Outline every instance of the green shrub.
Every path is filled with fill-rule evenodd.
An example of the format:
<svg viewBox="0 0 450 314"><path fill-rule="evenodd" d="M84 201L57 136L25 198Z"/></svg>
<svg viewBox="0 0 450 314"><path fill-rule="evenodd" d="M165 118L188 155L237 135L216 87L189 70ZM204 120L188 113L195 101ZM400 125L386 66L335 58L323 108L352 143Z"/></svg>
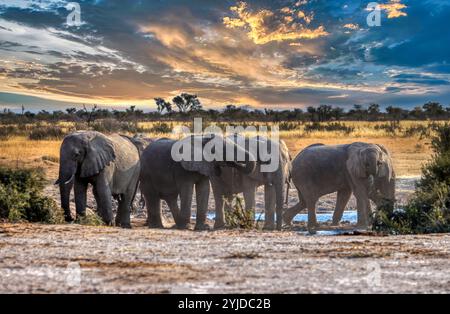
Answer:
<svg viewBox="0 0 450 314"><path fill-rule="evenodd" d="M373 226L375 230L397 234L410 234L450 232L450 125L446 125L434 128L437 134L432 141L432 146L435 154L431 162L424 167L421 180L417 183L415 192L409 203L403 209L391 210L383 208L379 208L375 217Z"/></svg>
<svg viewBox="0 0 450 314"><path fill-rule="evenodd" d="M62 209L58 207L54 200L43 195L42 192L44 186L45 180L42 169L12 169L0 168L0 218L5 218L13 222L23 221L51 223L62 223L64 220Z"/></svg>
<svg viewBox="0 0 450 314"><path fill-rule="evenodd" d="M62 128L55 126L39 126L35 128L34 128L30 131L29 136L28 136L30 140L58 140L63 138L66 134L63 130Z"/></svg>

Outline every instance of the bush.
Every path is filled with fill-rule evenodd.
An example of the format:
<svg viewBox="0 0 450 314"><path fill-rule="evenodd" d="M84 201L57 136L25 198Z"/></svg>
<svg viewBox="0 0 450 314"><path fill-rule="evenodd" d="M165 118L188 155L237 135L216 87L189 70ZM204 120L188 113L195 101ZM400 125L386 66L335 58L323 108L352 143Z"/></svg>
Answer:
<svg viewBox="0 0 450 314"><path fill-rule="evenodd" d="M450 124L435 128L437 135L433 138L432 143L433 150L435 154L432 161L423 168L423 172L421 180L417 183L416 190L411 200L404 208L396 210L388 210L381 208L378 210L374 220L374 229L380 231L398 234L410 234L450 232Z"/></svg>
<svg viewBox="0 0 450 314"><path fill-rule="evenodd" d="M297 123L289 122L280 122L278 126L280 131L291 131L298 130L300 128L301 124Z"/></svg>
<svg viewBox="0 0 450 314"><path fill-rule="evenodd" d="M0 141L5 141L9 139L14 135L15 135L17 131L15 127L11 126L7 126L3 127L0 127Z"/></svg>
<svg viewBox="0 0 450 314"><path fill-rule="evenodd" d="M63 138L66 134L63 130L62 128L55 126L38 126L30 131L29 138L31 140L58 140Z"/></svg>
<svg viewBox="0 0 450 314"><path fill-rule="evenodd" d="M54 200L42 195L42 190L44 186L45 178L41 169L10 169L0 168L0 218L5 218L13 222L22 221L52 223L62 223L64 219L62 211L57 205Z"/></svg>
<svg viewBox="0 0 450 314"><path fill-rule="evenodd" d="M309 133L312 132L316 131L337 132L342 132L348 134L353 132L355 128L350 126L346 126L346 125L340 123L336 123L322 124L318 122L315 122L311 124L307 124L305 127L305 132Z"/></svg>
<svg viewBox="0 0 450 314"><path fill-rule="evenodd" d="M236 196L234 203L231 207L231 210L225 210L225 222L227 227L232 228L251 229L255 227L255 222L254 218L255 214L254 210L248 211L244 209L242 198Z"/></svg>
<svg viewBox="0 0 450 314"><path fill-rule="evenodd" d="M152 133L158 133L167 134L172 132L172 125L170 125L164 122L160 123L157 123L152 126L149 131Z"/></svg>

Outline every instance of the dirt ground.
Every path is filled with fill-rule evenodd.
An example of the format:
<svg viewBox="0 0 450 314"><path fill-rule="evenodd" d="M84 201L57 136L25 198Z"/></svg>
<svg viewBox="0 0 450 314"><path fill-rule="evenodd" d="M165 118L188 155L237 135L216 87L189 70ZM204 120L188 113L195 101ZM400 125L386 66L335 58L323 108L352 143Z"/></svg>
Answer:
<svg viewBox="0 0 450 314"><path fill-rule="evenodd" d="M450 235L404 236L392 236L386 237L355 235L348 231L341 235L307 235L299 224L296 231L268 232L258 231L230 231L200 232L172 230L149 230L145 225L145 212L138 211L133 214L133 230L126 230L109 227L93 227L74 225L0 224L0 293L275 293L411 293L450 292ZM405 201L413 190L415 178L401 178L398 182L397 197ZM335 195L322 198L319 204L320 211L327 211L333 207ZM45 192L58 200L58 192L54 186L49 185ZM262 211L263 195L260 189L257 195L257 209ZM290 192L290 205L296 202L296 194L294 188ZM166 214L166 224L169 228L173 222ZM90 195L89 206L95 209L95 203ZM343 223L342 230L351 229L350 225Z"/></svg>
<svg viewBox="0 0 450 314"><path fill-rule="evenodd" d="M310 236L295 232L226 231L202 232L167 230L150 230L142 226L144 221L134 220L135 228L131 230L105 227L89 227L76 225L0 224L0 293L236 293L412 293L450 293L450 235L404 236L381 237L365 236Z"/></svg>

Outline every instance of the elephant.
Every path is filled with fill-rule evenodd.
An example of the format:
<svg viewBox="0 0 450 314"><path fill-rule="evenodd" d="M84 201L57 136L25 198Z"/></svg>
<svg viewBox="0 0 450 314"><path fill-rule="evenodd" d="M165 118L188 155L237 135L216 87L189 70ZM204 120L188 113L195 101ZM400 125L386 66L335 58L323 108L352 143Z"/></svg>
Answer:
<svg viewBox="0 0 450 314"><path fill-rule="evenodd" d="M118 210L115 221L116 225L125 228L131 228L130 217L130 207L137 191L140 167L140 156L138 147L132 139L116 134L107 136L101 133L93 131L77 131L65 137L60 150L60 160L59 177L55 184L60 186L61 203L67 223L73 221L70 210L70 194L73 186L75 195L76 211L77 216L83 217L86 213L86 205L88 184L92 184L98 212L105 224L113 225L112 198L118 199Z"/></svg>
<svg viewBox="0 0 450 314"><path fill-rule="evenodd" d="M193 135L178 141L167 139L161 139L155 142L144 150L142 157L140 177L141 190L144 196L147 207L149 228L163 228L160 203L161 199L165 201L170 209L178 229L187 229L190 222L193 191L195 186L197 209L195 231L210 230L206 222L206 218L210 188L209 178L220 174L222 167L232 167L244 173L252 173L256 166L255 158L251 154L227 139L217 135ZM218 159L208 160L204 157L199 161L173 158L173 151L184 151L183 143L203 148L219 143L224 149L228 146L233 148L236 154L241 153L246 157L244 161ZM178 197L180 197L180 209L178 205Z"/></svg>
<svg viewBox="0 0 450 314"><path fill-rule="evenodd" d="M298 192L299 203L285 211L283 215L283 220L286 224L290 224L295 215L305 208L308 208L308 231L313 232L317 225L315 205L321 196L332 193L337 192L337 199L335 211L333 217L333 225L339 224L346 206L353 192L357 201L358 227L367 228L369 224L371 210L370 199L379 205L384 198L393 204L395 200L395 173L390 155L385 146L365 143L357 142L352 144L329 146L321 144L311 145L299 153L292 163L292 180Z"/></svg>
<svg viewBox="0 0 450 314"><path fill-rule="evenodd" d="M247 174L228 167L222 167L221 176L211 176L211 184L214 194L216 209L216 214L215 229L219 229L225 227L224 216L224 204L228 210L232 200L232 194L243 193L246 210L254 210L255 206L255 196L257 187L264 185L265 201L265 219L264 230L275 230L274 210L276 205L277 221L276 228L281 231L282 225L282 219L284 188L289 182L291 169L291 158L287 147L284 141L280 140L273 144L277 145L277 151L279 155L276 171L266 172L261 171L261 166L269 161L261 161L258 153L256 153L257 161L256 169L251 173ZM245 149L249 150L249 143L252 139L264 145L268 148L272 147L270 139L261 136L257 136L252 138L241 138L241 143L245 143ZM228 137L237 143L238 139L236 135Z"/></svg>

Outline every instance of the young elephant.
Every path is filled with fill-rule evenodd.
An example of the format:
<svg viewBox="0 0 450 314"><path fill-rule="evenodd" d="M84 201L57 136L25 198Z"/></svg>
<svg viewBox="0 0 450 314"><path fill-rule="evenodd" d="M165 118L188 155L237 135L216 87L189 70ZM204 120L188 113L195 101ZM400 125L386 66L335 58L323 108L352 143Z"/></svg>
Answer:
<svg viewBox="0 0 450 314"><path fill-rule="evenodd" d="M257 165L254 172L247 174L234 170L231 168L222 168L221 175L211 177L211 183L214 194L216 209L216 215L215 228L218 229L225 227L224 216L224 205L228 207L232 200L232 194L243 193L246 210L254 210L256 189L260 186L264 185L265 202L265 220L264 229L268 230L281 229L282 225L282 214L285 191L285 187L290 179L291 165L291 160L288 149L285 143L281 140L277 143L272 143L270 139L260 136L249 138L237 137L235 135L228 137L236 143L240 140L247 150L252 139L259 144L266 146L267 151L274 149L278 155L273 161L277 163L272 172L262 172L262 164L269 164L271 160L261 161L257 152ZM275 209L276 208L277 223L275 226Z"/></svg>
<svg viewBox="0 0 450 314"><path fill-rule="evenodd" d="M220 166L233 167L244 173L250 173L254 171L255 165L254 157L240 147L231 142L217 135L215 136L194 136L178 141L166 139L161 139L153 143L142 153L142 168L140 174L141 190L144 195L148 213L148 223L150 228L163 228L160 204L161 199L165 200L171 211L178 229L187 229L190 222L193 191L195 186L197 209L195 230L208 230L210 226L206 225L206 218L210 188L209 178L216 175L220 175ZM180 144L189 139L193 145L202 148L214 142L224 146L228 145L235 148L236 152L242 152L245 157L245 162L229 161L220 161L216 160L208 161L203 157L200 161L188 160L175 160L172 154L173 150L178 150ZM178 196L180 196L181 204L181 211L178 206Z"/></svg>
<svg viewBox="0 0 450 314"><path fill-rule="evenodd" d="M90 131L79 131L65 137L60 150L60 162L59 177L56 183L60 185L61 203L67 222L73 221L70 210L70 192L74 185L76 209L77 216L85 216L88 184L92 184L98 212L106 224L111 225L113 221L112 206L112 197L117 198L119 203L116 219L116 225L125 228L130 228L130 208L137 188L140 168L139 153L137 146L128 138L118 135L107 136L98 132Z"/></svg>
<svg viewBox="0 0 450 314"><path fill-rule="evenodd" d="M308 230L313 231L317 224L315 206L320 197L334 192L338 192L335 212L333 218L333 224L338 224L342 217L343 212L353 191L357 201L358 221L358 227L368 227L369 223L370 203L369 198L379 203L382 198L395 202L395 174L390 154L383 146L365 143L354 143L347 145L327 146L320 144L313 145L303 150L294 160L292 166L292 179L298 191L299 203L284 212L283 219L285 223L290 224L295 215L303 209L308 207Z"/></svg>

